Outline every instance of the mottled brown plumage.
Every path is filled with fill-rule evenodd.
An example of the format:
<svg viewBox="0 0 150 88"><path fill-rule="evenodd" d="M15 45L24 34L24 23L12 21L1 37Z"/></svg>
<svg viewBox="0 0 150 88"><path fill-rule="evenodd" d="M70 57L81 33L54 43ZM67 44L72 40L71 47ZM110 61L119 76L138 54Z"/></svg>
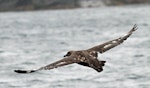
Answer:
<svg viewBox="0 0 150 88"><path fill-rule="evenodd" d="M103 66L104 66L106 61L104 61L98 60L98 52L101 53L103 53L116 46L122 43L136 30L137 30L137 26L135 24L134 27L125 35L116 39L112 40L96 46L86 50L72 51L67 52L67 53L64 57L64 58L51 64L40 68L36 70L15 70L15 72L20 73L30 73L35 72L39 70L48 70L59 67L66 65L72 64L75 63L85 66L95 69L97 72L101 72L103 70Z"/></svg>

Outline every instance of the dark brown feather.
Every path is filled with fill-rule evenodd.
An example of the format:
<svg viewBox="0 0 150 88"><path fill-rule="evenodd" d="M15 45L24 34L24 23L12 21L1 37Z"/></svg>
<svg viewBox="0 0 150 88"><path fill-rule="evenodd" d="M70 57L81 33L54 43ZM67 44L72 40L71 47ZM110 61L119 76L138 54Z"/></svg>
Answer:
<svg viewBox="0 0 150 88"><path fill-rule="evenodd" d="M114 47L119 45L125 41L129 36L130 38L130 36L133 32L137 30L137 26L135 24L134 27L125 35L116 39L114 39L112 40L99 45L91 48L86 51L92 52L90 51L94 51L98 52L103 53L109 50Z"/></svg>

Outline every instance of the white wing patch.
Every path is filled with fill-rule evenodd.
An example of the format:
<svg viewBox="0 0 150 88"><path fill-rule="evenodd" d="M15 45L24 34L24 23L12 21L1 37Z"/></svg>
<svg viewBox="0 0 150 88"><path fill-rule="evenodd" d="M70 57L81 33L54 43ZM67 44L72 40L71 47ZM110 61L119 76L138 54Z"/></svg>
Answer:
<svg viewBox="0 0 150 88"><path fill-rule="evenodd" d="M112 43L117 43L117 41L112 41Z"/></svg>
<svg viewBox="0 0 150 88"><path fill-rule="evenodd" d="M67 63L65 62L61 62L56 65L61 65Z"/></svg>
<svg viewBox="0 0 150 88"><path fill-rule="evenodd" d="M104 48L107 48L113 45L113 44L117 44L117 41L113 40L115 41L113 41L109 44L104 46ZM120 40L120 39L119 38L119 40Z"/></svg>
<svg viewBox="0 0 150 88"><path fill-rule="evenodd" d="M107 44L109 45L105 45L104 48L107 48L111 46L113 44Z"/></svg>
<svg viewBox="0 0 150 88"><path fill-rule="evenodd" d="M124 34L123 37L128 35L129 34Z"/></svg>

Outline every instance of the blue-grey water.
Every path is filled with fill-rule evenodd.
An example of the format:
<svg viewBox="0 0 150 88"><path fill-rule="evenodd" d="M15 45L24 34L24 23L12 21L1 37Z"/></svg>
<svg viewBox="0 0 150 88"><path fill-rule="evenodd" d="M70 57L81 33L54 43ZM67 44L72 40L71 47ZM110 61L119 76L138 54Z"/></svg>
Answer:
<svg viewBox="0 0 150 88"><path fill-rule="evenodd" d="M1 12L0 15L0 88L150 88L150 6L146 5L147 6L142 5L140 6L135 5L135 6L110 7L92 8L81 9L61 10L56 10L20 12ZM106 60L107 62L103 72L99 73L92 69L75 64L70 65L55 69L47 71L40 71L35 73L27 74L18 74L12 71L15 69L35 69L46 65L58 60L62 58L65 53L70 50L75 50L86 49L101 43L121 36L132 28L134 24L138 24L138 30L126 41L122 44L114 48L103 54L99 54L99 59Z"/></svg>

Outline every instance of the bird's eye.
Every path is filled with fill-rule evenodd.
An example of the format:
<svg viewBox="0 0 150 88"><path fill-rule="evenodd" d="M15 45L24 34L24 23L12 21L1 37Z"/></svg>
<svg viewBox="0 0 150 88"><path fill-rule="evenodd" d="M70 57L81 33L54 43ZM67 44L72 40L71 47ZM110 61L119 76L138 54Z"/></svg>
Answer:
<svg viewBox="0 0 150 88"><path fill-rule="evenodd" d="M72 55L71 54L71 52L69 52L65 55L64 56L64 57Z"/></svg>
<svg viewBox="0 0 150 88"><path fill-rule="evenodd" d="M67 56L70 56L71 54L71 52L69 52L68 51Z"/></svg>

